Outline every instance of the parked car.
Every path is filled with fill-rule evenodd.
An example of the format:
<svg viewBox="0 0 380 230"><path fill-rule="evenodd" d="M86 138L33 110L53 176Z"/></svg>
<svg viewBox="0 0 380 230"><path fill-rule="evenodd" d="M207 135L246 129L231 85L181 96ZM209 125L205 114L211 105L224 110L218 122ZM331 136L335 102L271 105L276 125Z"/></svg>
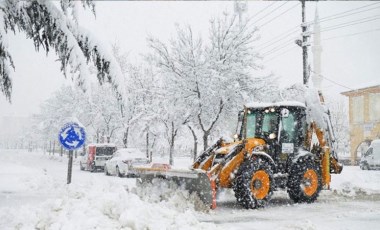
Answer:
<svg viewBox="0 0 380 230"><path fill-rule="evenodd" d="M370 145L370 146L366 152L362 155L360 163L360 168L364 170L376 169L380 169L380 139L376 139L378 140L373 140Z"/></svg>
<svg viewBox="0 0 380 230"><path fill-rule="evenodd" d="M116 150L116 145L111 143L102 144L96 143L98 144L89 144L87 147L85 152L81 154L80 163L80 169L83 170L88 170L92 172L96 171L97 170L103 170L106 161L111 158L113 154Z"/></svg>
<svg viewBox="0 0 380 230"><path fill-rule="evenodd" d="M144 165L149 163L149 160L143 152L136 148L124 148L117 150L114 154L110 159L106 161L104 171L106 175L116 175L120 177L126 176L130 177L135 176L133 177L139 176L137 172L133 170L133 166Z"/></svg>

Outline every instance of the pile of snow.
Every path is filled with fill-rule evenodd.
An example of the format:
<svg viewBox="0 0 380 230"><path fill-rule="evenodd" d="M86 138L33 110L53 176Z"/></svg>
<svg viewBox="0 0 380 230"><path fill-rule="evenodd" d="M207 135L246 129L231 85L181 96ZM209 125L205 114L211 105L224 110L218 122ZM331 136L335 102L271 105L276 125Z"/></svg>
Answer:
<svg viewBox="0 0 380 230"><path fill-rule="evenodd" d="M341 174L332 174L331 188L334 193L341 196L354 198L357 197L367 196L371 196L375 195L380 196L379 184L380 180L380 171L372 171L362 170L356 166L345 166Z"/></svg>
<svg viewBox="0 0 380 230"><path fill-rule="evenodd" d="M261 229L360 229L364 226L369 229L375 229L380 223L379 219L380 207L379 203L380 197L380 171L361 170L358 166L345 166L341 175L332 174L331 190L323 190L315 204L295 204L289 198L286 191L275 192L267 207L255 210L247 210L238 205L231 189L220 191L217 198L218 208L211 211L200 202L199 198L173 183L156 179L150 184L138 184L131 178L122 178L106 176L102 173L92 173L79 170L79 164L74 164L72 181L71 185L66 185L67 167L67 157L51 156L40 153L33 153L18 151L8 151L0 150L0 161L2 165L0 169L0 229L141 229L248 229L254 226ZM174 160L187 169L187 158Z"/></svg>
<svg viewBox="0 0 380 230"><path fill-rule="evenodd" d="M8 205L4 207L0 206L0 229L98 229L215 229L215 225L211 223L201 223L196 216L203 212L199 210L199 201L196 197L181 189L173 189L171 184L155 182L147 187L139 187L131 186L124 181L131 181L131 179L122 179L115 177L106 177L99 173L82 172L75 168L73 178L73 183L69 185L65 184L65 174L57 179L57 175L51 172L52 168L60 165L60 171L65 172L67 165L60 162L66 157L48 156L38 157L34 154L38 161L47 161L41 165L49 163L54 164L41 171L31 161L31 167L20 165L16 162L8 162L0 170L2 177L0 178L1 192L8 191L9 195L3 200L22 194L30 197L26 199L34 199L34 194L46 194L49 198L36 204L27 200L25 205L20 204L16 206ZM16 174L12 173L16 170ZM8 176L5 172L9 172Z"/></svg>

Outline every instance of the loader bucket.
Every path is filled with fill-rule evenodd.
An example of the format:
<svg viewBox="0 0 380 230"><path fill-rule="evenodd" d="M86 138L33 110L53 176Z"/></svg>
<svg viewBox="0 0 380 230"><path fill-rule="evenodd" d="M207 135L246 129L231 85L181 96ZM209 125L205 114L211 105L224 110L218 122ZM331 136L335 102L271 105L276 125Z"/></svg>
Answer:
<svg viewBox="0 0 380 230"><path fill-rule="evenodd" d="M208 206L212 209L216 209L216 192L215 181L211 179L210 175L203 170L197 169L188 170L184 169L174 169L152 168L143 168L139 167L134 169L139 172L139 176L142 183L151 183L154 178L160 178L172 181L187 190L190 194L195 192L203 203Z"/></svg>

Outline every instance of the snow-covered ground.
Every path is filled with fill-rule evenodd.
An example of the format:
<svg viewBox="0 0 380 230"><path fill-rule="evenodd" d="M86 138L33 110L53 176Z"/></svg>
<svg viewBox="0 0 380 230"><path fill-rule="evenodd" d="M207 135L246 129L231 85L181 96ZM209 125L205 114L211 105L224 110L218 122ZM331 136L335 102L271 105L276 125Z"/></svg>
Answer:
<svg viewBox="0 0 380 230"><path fill-rule="evenodd" d="M295 204L290 201L285 191L280 191L275 193L269 205L265 208L254 210L245 210L236 204L232 191L228 190L220 191L218 195L218 207L214 210L205 209L198 203L196 198L181 190L175 190L167 188L167 184L159 184L152 187L142 189L136 186L135 179L129 178L108 177L101 173L92 173L79 170L79 166L74 162L72 183L67 186L67 157L45 155L39 152L29 152L22 150L0 150L0 229L378 229L380 225L380 171L363 171L353 166L346 166L341 174L332 176L331 190L322 191L318 200L312 204ZM185 165L191 163L190 159L175 159L176 165Z"/></svg>

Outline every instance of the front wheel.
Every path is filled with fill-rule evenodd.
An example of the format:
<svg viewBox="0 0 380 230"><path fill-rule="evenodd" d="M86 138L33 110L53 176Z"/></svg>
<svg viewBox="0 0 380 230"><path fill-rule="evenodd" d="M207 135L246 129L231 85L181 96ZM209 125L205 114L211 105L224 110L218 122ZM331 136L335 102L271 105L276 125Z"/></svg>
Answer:
<svg viewBox="0 0 380 230"><path fill-rule="evenodd" d="M108 171L107 167L105 165L104 167L104 172L106 176L109 176L110 174Z"/></svg>
<svg viewBox="0 0 380 230"><path fill-rule="evenodd" d="M258 158L254 160L248 160L241 165L238 171L233 187L238 203L247 209L251 209L265 206L271 196L274 187L273 180L273 173L269 163L261 158Z"/></svg>
<svg viewBox="0 0 380 230"><path fill-rule="evenodd" d="M116 166L116 175L119 177L123 177L123 175L120 171L118 166Z"/></svg>
<svg viewBox="0 0 380 230"><path fill-rule="evenodd" d="M92 162L90 166L90 172L95 172L96 170L95 162Z"/></svg>
<svg viewBox="0 0 380 230"><path fill-rule="evenodd" d="M291 168L289 175L287 187L288 187L287 191L290 197L294 202L299 203L305 202L310 203L314 202L317 198L321 190L322 186L322 181L321 177L320 168L317 163L311 158L304 158L297 161Z"/></svg>

